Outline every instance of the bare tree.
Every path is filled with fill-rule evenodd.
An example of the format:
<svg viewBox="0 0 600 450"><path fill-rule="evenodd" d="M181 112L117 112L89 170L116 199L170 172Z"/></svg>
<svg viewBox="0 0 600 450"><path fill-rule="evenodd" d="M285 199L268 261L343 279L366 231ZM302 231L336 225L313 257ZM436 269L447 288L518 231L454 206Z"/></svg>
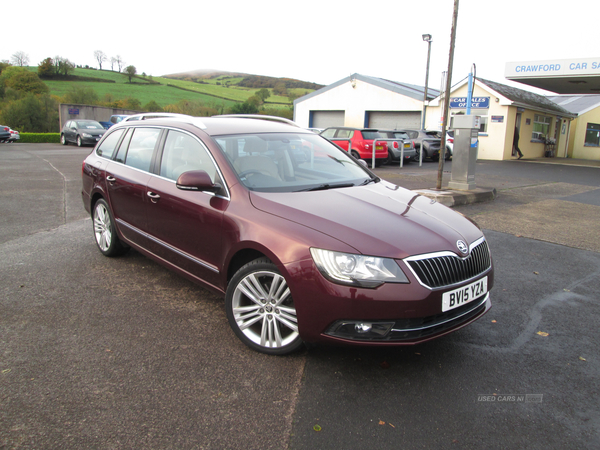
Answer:
<svg viewBox="0 0 600 450"><path fill-rule="evenodd" d="M120 55L117 55L115 58L115 63L116 63L118 67L118 71L121 72L122 68L123 67L125 63L123 59L122 59Z"/></svg>
<svg viewBox="0 0 600 450"><path fill-rule="evenodd" d="M116 63L116 59L115 57L111 57L110 60L111 67L111 71L114 71L114 66Z"/></svg>
<svg viewBox="0 0 600 450"><path fill-rule="evenodd" d="M29 56L24 52L22 51L18 51L12 55L10 60L12 65L17 66L22 66L20 67L27 66L29 63Z"/></svg>
<svg viewBox="0 0 600 450"><path fill-rule="evenodd" d="M102 63L106 61L107 60L107 56L101 50L98 50L94 51L94 56L97 61L99 66L99 70L102 70Z"/></svg>

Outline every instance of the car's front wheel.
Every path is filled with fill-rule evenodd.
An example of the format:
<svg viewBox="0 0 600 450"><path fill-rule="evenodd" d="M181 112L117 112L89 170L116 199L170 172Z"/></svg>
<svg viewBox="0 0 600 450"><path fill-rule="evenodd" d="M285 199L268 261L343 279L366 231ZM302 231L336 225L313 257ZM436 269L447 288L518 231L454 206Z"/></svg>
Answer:
<svg viewBox="0 0 600 450"><path fill-rule="evenodd" d="M83 143L82 144L82 140L80 136L77 136L77 138L76 142L78 147L82 147Z"/></svg>
<svg viewBox="0 0 600 450"><path fill-rule="evenodd" d="M95 239L99 249L104 255L109 257L119 255L125 253L129 248L120 241L117 235L113 218L108 205L104 199L100 199L95 203L93 211L93 226Z"/></svg>
<svg viewBox="0 0 600 450"><path fill-rule="evenodd" d="M231 280L226 293L226 311L229 322L233 330L240 340L253 349L266 354L279 355L289 354L299 349L303 343L299 334L295 307L290 290L285 279L280 273L275 265L268 258L259 258L245 265L237 271Z"/></svg>

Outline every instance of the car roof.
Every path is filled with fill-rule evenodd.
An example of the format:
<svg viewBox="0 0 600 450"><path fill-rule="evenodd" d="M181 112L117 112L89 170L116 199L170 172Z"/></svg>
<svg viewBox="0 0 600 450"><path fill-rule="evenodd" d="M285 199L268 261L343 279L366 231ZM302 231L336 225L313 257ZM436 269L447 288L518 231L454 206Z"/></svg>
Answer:
<svg viewBox="0 0 600 450"><path fill-rule="evenodd" d="M200 129L212 136L239 134L268 133L284 132L287 133L300 133L310 135L314 135L314 133L299 126L291 121L283 118L268 116L236 115L231 115L227 116L199 117L186 116L168 117L155 117L142 121L123 121L114 126L114 128L119 128L135 126L147 126L151 125L164 126L183 125L184 129L192 126Z"/></svg>

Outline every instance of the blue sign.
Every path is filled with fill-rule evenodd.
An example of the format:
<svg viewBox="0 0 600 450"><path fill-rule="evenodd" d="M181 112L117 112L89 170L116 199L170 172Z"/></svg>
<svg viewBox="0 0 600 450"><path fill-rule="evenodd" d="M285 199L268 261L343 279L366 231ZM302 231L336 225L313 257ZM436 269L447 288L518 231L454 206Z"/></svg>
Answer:
<svg viewBox="0 0 600 450"><path fill-rule="evenodd" d="M490 102L490 97L473 97L471 100L471 109L488 109ZM450 108L462 108L467 109L467 97L450 97Z"/></svg>
<svg viewBox="0 0 600 450"><path fill-rule="evenodd" d="M68 111L69 115L79 115L79 109L77 108L69 108Z"/></svg>

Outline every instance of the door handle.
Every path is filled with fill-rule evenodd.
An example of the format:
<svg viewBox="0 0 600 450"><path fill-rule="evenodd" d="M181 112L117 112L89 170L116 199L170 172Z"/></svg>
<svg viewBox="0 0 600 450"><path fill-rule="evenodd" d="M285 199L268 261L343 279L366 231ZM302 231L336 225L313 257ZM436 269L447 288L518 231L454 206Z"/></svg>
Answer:
<svg viewBox="0 0 600 450"><path fill-rule="evenodd" d="M151 201L154 203L155 203L160 199L160 195L157 194L151 191L147 191L147 196L150 197Z"/></svg>
<svg viewBox="0 0 600 450"><path fill-rule="evenodd" d="M110 182L115 182L116 180L116 178L109 175L106 178L107 181Z"/></svg>

